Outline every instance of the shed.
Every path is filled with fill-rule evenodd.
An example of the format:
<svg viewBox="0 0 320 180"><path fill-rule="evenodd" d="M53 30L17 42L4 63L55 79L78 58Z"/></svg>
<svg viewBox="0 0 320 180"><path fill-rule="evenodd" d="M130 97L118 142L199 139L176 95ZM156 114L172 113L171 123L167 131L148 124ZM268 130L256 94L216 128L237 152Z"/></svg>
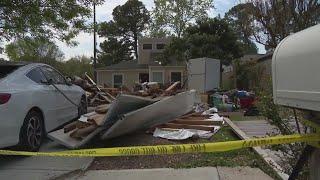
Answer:
<svg viewBox="0 0 320 180"><path fill-rule="evenodd" d="M203 93L214 89L219 87L220 83L220 60L216 59L208 58L198 58L194 59L190 59L188 65L188 88L190 89L194 89L201 93Z"/></svg>

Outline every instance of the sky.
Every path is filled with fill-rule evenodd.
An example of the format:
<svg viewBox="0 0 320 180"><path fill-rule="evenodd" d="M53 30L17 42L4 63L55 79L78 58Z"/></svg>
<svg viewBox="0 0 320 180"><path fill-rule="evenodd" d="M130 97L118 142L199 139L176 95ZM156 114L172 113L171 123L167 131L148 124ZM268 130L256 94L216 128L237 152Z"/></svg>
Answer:
<svg viewBox="0 0 320 180"><path fill-rule="evenodd" d="M56 43L63 52L65 56L65 59L69 59L71 57L85 55L89 57L93 57L93 34L85 33L80 33L74 40L78 42L78 45L74 47L70 47L63 42L56 40ZM112 12L115 7L119 5L123 5L127 0L107 0L101 5L96 7L96 14L97 22L110 21L112 18ZM239 0L214 0L215 9L209 12L209 17L214 17L219 14L222 16L231 8L239 2ZM139 0L142 1L148 10L151 11L154 5L153 0ZM259 53L265 53L264 47L258 43L257 45L259 49ZM98 41L97 47L100 45L98 44L104 40L97 36L97 43Z"/></svg>

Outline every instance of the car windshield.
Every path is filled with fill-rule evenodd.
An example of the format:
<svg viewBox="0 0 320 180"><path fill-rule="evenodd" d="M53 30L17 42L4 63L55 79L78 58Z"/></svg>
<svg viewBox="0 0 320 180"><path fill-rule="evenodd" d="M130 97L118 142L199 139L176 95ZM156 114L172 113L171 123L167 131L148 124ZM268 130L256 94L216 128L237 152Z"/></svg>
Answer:
<svg viewBox="0 0 320 180"><path fill-rule="evenodd" d="M21 67L23 66L17 65L1 65L0 68L0 79L2 79L10 74Z"/></svg>

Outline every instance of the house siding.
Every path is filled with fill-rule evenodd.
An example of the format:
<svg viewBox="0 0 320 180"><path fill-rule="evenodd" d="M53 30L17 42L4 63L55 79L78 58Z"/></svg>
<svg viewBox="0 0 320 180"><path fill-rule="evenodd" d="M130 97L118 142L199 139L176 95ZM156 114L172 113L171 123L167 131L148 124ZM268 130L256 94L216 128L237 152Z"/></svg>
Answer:
<svg viewBox="0 0 320 180"><path fill-rule="evenodd" d="M113 79L112 81L113 74L123 74L123 85L124 85L129 88L133 88L136 82L139 82L139 73L148 73L148 70L133 70L129 71L127 70L120 71L122 70L114 71L104 71L102 70L97 72L98 80L97 78L98 85L104 86L103 85L105 84L111 87L113 87Z"/></svg>
<svg viewBox="0 0 320 180"><path fill-rule="evenodd" d="M165 84L169 84L171 79L171 72L182 72L182 84L186 78L187 74L186 72L186 68L182 66L175 66L177 67L169 66L150 66L149 69L149 77L151 82L152 80L152 72L160 71L164 72L164 82Z"/></svg>
<svg viewBox="0 0 320 180"><path fill-rule="evenodd" d="M140 64L148 64L152 62L153 62L152 55L152 53L160 53L164 51L162 50L157 49L157 44L169 44L170 40L170 38L142 38L138 40L138 57L139 55L138 62ZM143 49L143 44L152 44L152 49Z"/></svg>

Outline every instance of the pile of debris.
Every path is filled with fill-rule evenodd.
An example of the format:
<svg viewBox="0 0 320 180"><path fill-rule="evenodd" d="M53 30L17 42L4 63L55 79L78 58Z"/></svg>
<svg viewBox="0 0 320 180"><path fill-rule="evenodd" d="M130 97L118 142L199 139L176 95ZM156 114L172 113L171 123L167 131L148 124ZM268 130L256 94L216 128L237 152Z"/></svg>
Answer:
<svg viewBox="0 0 320 180"><path fill-rule="evenodd" d="M196 113L190 113L175 119L167 123L155 127L153 134L154 137L159 137L172 140L182 140L190 138L203 138L208 139L212 137L216 132L218 132L225 123L222 116L221 118L218 114L210 114L204 115L200 113L194 112Z"/></svg>
<svg viewBox="0 0 320 180"><path fill-rule="evenodd" d="M181 83L178 81L176 82L175 82L165 89L161 89L159 83L155 82L147 82L140 84L136 84L134 90L135 91L131 94L144 97L149 97L153 98L161 96L169 96L174 95L182 91L180 88Z"/></svg>
<svg viewBox="0 0 320 180"><path fill-rule="evenodd" d="M180 86L180 82L176 82L165 89L160 88L159 83L143 83L140 90L136 90L132 92L127 89L125 90L126 94L122 93L123 89L100 87L85 73L84 79L75 76L73 83L82 87L86 92L89 106L95 106L94 111L83 115L77 120L66 125L61 129L49 133L47 137L69 148L74 149L84 146L96 136L98 136L102 139L108 139L113 138L134 132L138 130L152 130L155 137L179 140L194 137L210 138L213 134L217 132L224 123L223 118L211 113L203 114L194 111L194 107L196 100L196 94L195 90L181 92Z"/></svg>
<svg viewBox="0 0 320 180"><path fill-rule="evenodd" d="M89 106L96 106L98 105L111 103L115 98L114 96L107 92L102 90L99 86L97 86L95 82L85 73L84 78L81 78L77 76L74 76L73 80L73 84L80 86L80 87L86 91L86 94Z"/></svg>
<svg viewBox="0 0 320 180"><path fill-rule="evenodd" d="M99 133L101 139L108 139L131 133L143 129L147 130L148 129L171 121L176 118L192 111L195 103L196 95L195 91L191 90L177 94L173 96L164 96L153 99L125 94L121 94L110 104L103 107L98 106L94 112L83 115L78 121L70 123L63 128L52 132L48 134L49 138L69 148L73 149L78 148L86 144Z"/></svg>
<svg viewBox="0 0 320 180"><path fill-rule="evenodd" d="M63 131L65 133L69 133L70 131L69 137L82 139L87 136L95 130L99 126L101 126L103 121L104 117L106 114L110 105L106 104L107 105L101 105L95 108L95 111L81 116L78 120L64 126Z"/></svg>

